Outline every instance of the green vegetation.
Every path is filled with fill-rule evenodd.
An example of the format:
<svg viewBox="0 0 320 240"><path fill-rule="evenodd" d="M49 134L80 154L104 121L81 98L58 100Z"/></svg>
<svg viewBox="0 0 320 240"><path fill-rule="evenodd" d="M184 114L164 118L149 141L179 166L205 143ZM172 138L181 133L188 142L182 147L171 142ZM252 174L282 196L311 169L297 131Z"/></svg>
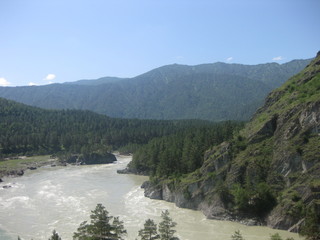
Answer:
<svg viewBox="0 0 320 240"><path fill-rule="evenodd" d="M228 153L233 156L233 166L239 166L238 171L241 171L241 177L224 191L227 196L231 194L232 199L224 197L226 203L233 203L232 209L246 214L250 213L262 217L279 204L283 207L285 215L297 222L309 213L306 211L309 199L317 199L319 176L319 151L320 141L317 120L313 120L305 126L301 126L302 112L309 108L309 114L315 115L319 113L317 107L312 107L319 103L320 97L320 66L318 57L305 70L290 79L280 88L272 92L266 100L266 104L258 112L237 137L231 141L232 148ZM309 183L311 187L311 195L307 201L301 189L308 189ZM304 168L310 170L306 172L298 164L304 164ZM314 223L320 224L320 219L314 219ZM281 168L287 170L280 174ZM310 231L315 234L316 230Z"/></svg>
<svg viewBox="0 0 320 240"><path fill-rule="evenodd" d="M90 220L90 224L86 221L82 222L77 230L73 235L73 240L120 240L125 238L122 238L128 234L124 227L124 222L120 221L119 217L114 217L109 215L109 213L102 204L98 204L92 212L91 210ZM144 228L139 231L138 235L141 240L153 240L157 239L164 240L179 240L179 238L175 237L173 233L177 232L173 229L176 225L176 223L172 221L168 210L166 210L161 213L162 220L159 224L159 230L160 234L158 234L157 225L152 219L147 219L144 224ZM54 230L52 235L48 240L62 240L57 232ZM21 238L18 236L18 240Z"/></svg>
<svg viewBox="0 0 320 240"><path fill-rule="evenodd" d="M45 110L24 105L0 98L0 159L11 156L22 155L37 155L65 153L102 153L121 148L128 149L136 149L141 145L148 143L152 138L173 134L189 128L214 125L210 122L194 120L174 121L147 120L127 119L116 119L93 113L88 111L70 110Z"/></svg>
<svg viewBox="0 0 320 240"><path fill-rule="evenodd" d="M203 158L196 158L200 155L192 155L192 147L185 147L184 141L161 138L150 141L146 147L138 150L132 165L150 173L152 177L150 191L154 187L163 191L167 186L174 196L184 196L175 203L181 206L191 206L190 208L201 208L201 203L222 207L220 211L201 209L209 216L221 217L228 216L235 219L252 219L262 223L267 219L270 226L285 229L301 227L301 232L310 239L320 239L318 234L320 223L319 214L320 172L319 152L320 140L319 124L320 88L320 52L314 61L302 72L288 80L286 84L273 92L269 95L264 106L258 110L249 123L240 131L233 130L235 136L219 134L225 137L219 142L209 144L218 146L208 148ZM197 145L198 134L194 134L190 145L202 150L201 146ZM185 134L179 139L188 139ZM274 239L281 237L275 234ZM183 154L186 148L188 154ZM315 206L310 210L310 204ZM190 154L192 161L187 158ZM229 141L218 145L225 140ZM176 149L183 149L182 152Z"/></svg>
<svg viewBox="0 0 320 240"><path fill-rule="evenodd" d="M48 240L62 240L58 233L57 233L54 229L52 235Z"/></svg>
<svg viewBox="0 0 320 240"><path fill-rule="evenodd" d="M171 135L153 139L147 144L138 149L135 153L132 161L129 166L133 171L146 173L156 178L162 178L179 177L184 174L192 172L200 168L203 162L203 156L206 150L212 146L220 143L231 138L233 134L241 129L243 125L242 123L232 122L223 122L205 126L189 128Z"/></svg>
<svg viewBox="0 0 320 240"><path fill-rule="evenodd" d="M274 207L280 208L279 226L287 229L300 221L302 232L309 240L319 239L319 157L319 146L320 142L318 125L309 121L311 115L317 117L319 112L320 89L319 82L320 62L318 57L308 68L288 81L284 86L271 93L267 99L265 106L261 108L250 123L241 131L243 124L231 121L216 123L192 120L184 121L166 121L127 119L114 119L87 111L65 110L42 110L0 99L0 149L2 158L15 155L62 153L68 155L81 154L90 156L107 153L114 149L134 150L134 157L129 167L133 172L151 174L151 183L160 187L165 183L173 191L180 191L186 202L191 204L196 196L198 201L218 201L220 207L224 206L226 215L261 219L265 219ZM109 215L102 205L92 214L90 223L83 222L74 236L78 240L97 239L104 234L109 238L121 239L125 233L122 221ZM149 218L139 233L140 239L158 239L174 233L172 228L176 225L167 217L159 226L159 235L156 223ZM177 101L186 101L191 111L196 112L192 106L204 106L205 110L213 109L212 105L208 106L190 94L179 75L162 83L162 87L170 86L174 92L178 88L183 90ZM243 94L240 87L228 76L223 78L225 84L238 94ZM216 92L215 86L222 83L214 82L211 88L203 89L223 101L223 97ZM148 86L144 84L145 90L137 89L128 95L133 94L139 96L148 91ZM180 109L166 108L166 111L182 115ZM193 88L197 90L196 77L191 74ZM172 104L176 92L166 95ZM230 102L225 101L225 106L231 108L228 104L237 102L236 98L231 98ZM202 80L211 83L209 76L202 74ZM156 108L163 109L167 105L166 100L162 102L157 98L162 105ZM271 236L271 240L281 240L280 236L276 234ZM241 239L241 232L237 232L231 237ZM232 85L239 87L239 91L233 90ZM153 105L148 105L148 110L153 111ZM138 101L132 101L134 105L140 106ZM224 109L214 109L214 114ZM207 95L198 89L200 95ZM158 96L156 92L150 95ZM145 97L144 102L148 103Z"/></svg>
<svg viewBox="0 0 320 240"><path fill-rule="evenodd" d="M175 232L177 231L172 228L176 227L177 223L173 221L171 217L169 216L169 212L170 211L166 210L161 214L162 220L162 222L160 222L159 227L160 239L163 240L178 240L178 238L176 237L174 237Z"/></svg>
<svg viewBox="0 0 320 240"><path fill-rule="evenodd" d="M91 211L90 220L90 224L86 221L81 223L77 230L73 235L73 240L122 240L128 234L124 226L124 222L120 221L119 217L114 217L109 215L109 213L102 204L97 204L94 210ZM176 230L174 230L177 224L173 221L168 210L164 210L161 214L162 221L157 225L153 219L147 219L144 224L143 228L139 230L138 235L139 240L154 240L158 239L163 240L179 240L179 238L175 236ZM245 240L240 231L238 230L231 236L231 240ZM58 233L54 229L52 234L48 240L62 240ZM279 234L280 233L276 233L270 236L270 240L284 240ZM306 240L317 240L320 238L311 238L307 237ZM286 238L286 240L295 240L292 238ZM314 225L311 225L314 231L315 230ZM19 236L17 240L22 240Z"/></svg>
<svg viewBox="0 0 320 240"><path fill-rule="evenodd" d="M76 232L74 233L73 238L75 240L90 240L117 239L121 240L123 236L125 236L127 232L124 228L123 222L119 220L119 217L109 216L108 212L102 204L97 204L95 210L91 211L90 219L92 220L88 224L87 221L82 222Z"/></svg>
<svg viewBox="0 0 320 240"><path fill-rule="evenodd" d="M151 219L147 219L144 224L144 228L140 230L139 231L139 236L141 240L149 240L160 239L160 237L157 232L157 224Z"/></svg>
<svg viewBox="0 0 320 240"><path fill-rule="evenodd" d="M231 236L231 240L245 240L239 230L238 230ZM270 236L270 240L283 240L283 238L281 237L279 233L276 233ZM295 240L292 238L286 238L286 240Z"/></svg>
<svg viewBox="0 0 320 240"><path fill-rule="evenodd" d="M231 237L232 240L244 240L244 237L243 239L242 235L238 229L236 232L235 230L235 232Z"/></svg>
<svg viewBox="0 0 320 240"><path fill-rule="evenodd" d="M320 226L319 224L320 220L319 209L316 208L318 207L320 202L318 200L318 204L312 204L312 205L308 207L304 223L301 230L301 235L305 236L306 238L306 240L319 240L320 238Z"/></svg>
<svg viewBox="0 0 320 240"><path fill-rule="evenodd" d="M0 172L5 170L10 171L20 169L24 169L30 165L31 166L40 166L48 163L54 161L49 155L43 155L45 156L40 156L24 157L16 158L5 160L0 160Z"/></svg>
<svg viewBox="0 0 320 240"><path fill-rule="evenodd" d="M272 209L276 204L276 198L273 193L271 187L267 185L268 184L264 182L260 182L257 186L250 186L246 185L245 188L238 184L235 184L231 192L234 198L235 208L242 212L246 212L246 213L262 217Z"/></svg>

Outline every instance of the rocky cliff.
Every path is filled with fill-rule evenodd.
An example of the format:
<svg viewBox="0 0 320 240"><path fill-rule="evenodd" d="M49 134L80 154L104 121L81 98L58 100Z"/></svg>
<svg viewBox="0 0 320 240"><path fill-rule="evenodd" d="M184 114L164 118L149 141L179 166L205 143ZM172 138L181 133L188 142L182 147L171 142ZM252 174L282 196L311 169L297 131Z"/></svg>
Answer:
<svg viewBox="0 0 320 240"><path fill-rule="evenodd" d="M320 216L320 51L316 58L301 72L287 81L283 86L270 93L266 99L264 106L260 108L242 131L229 142L225 142L208 150L205 154L203 166L196 171L186 176L144 183L146 197L174 202L179 207L201 210L209 218L235 220L251 225L263 224L273 228L286 229L298 232L303 225L310 209L314 211L316 216ZM319 217L314 221L320 224Z"/></svg>
<svg viewBox="0 0 320 240"><path fill-rule="evenodd" d="M114 154L106 152L104 153L98 153L94 152L92 153L78 154L64 155L59 157L59 161L63 163L73 164L82 165L104 164L108 164L117 161L117 160Z"/></svg>

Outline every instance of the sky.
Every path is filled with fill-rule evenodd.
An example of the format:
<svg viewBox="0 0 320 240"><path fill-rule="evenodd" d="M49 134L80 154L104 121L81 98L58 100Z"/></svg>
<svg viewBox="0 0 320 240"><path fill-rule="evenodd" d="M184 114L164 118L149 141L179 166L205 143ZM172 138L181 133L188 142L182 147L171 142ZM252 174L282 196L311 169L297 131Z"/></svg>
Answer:
<svg viewBox="0 0 320 240"><path fill-rule="evenodd" d="M320 49L320 0L315 0L0 0L0 86L21 86L68 82L84 79L95 79L106 76L123 77L134 77L158 67L174 63L190 65L219 62L249 64L257 64L271 62L285 63L294 59L305 59L314 57Z"/></svg>

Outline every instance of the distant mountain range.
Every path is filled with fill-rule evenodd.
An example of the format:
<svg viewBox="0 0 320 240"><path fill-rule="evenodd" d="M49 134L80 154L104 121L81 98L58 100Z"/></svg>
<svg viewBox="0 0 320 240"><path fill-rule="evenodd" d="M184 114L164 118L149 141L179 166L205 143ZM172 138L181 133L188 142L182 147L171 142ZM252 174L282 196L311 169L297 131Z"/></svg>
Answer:
<svg viewBox="0 0 320 240"><path fill-rule="evenodd" d="M201 119L218 121L225 120L248 120L258 107L262 105L264 99L269 92L283 84L287 79L300 71L310 63L311 59L305 60L294 60L284 64L272 63L252 65L217 63L192 66L174 64L158 68L133 78L126 78L106 77L94 80L83 80L61 84L54 84L42 86L8 87L0 87L0 97L6 98L34 106L51 109L84 109L107 115L111 117L147 119Z"/></svg>

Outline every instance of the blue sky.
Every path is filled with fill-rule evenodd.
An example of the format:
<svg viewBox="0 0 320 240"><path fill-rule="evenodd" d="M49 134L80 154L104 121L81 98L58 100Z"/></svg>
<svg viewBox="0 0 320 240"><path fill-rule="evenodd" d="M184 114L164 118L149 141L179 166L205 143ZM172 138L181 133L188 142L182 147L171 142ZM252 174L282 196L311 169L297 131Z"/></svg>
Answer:
<svg viewBox="0 0 320 240"><path fill-rule="evenodd" d="M256 64L276 61L282 63L295 59L313 58L320 49L320 33L319 29L320 17L320 0L314 0L0 0L0 86L38 85L97 78L107 76L132 77L164 65L175 63L193 65L220 61L233 63Z"/></svg>

